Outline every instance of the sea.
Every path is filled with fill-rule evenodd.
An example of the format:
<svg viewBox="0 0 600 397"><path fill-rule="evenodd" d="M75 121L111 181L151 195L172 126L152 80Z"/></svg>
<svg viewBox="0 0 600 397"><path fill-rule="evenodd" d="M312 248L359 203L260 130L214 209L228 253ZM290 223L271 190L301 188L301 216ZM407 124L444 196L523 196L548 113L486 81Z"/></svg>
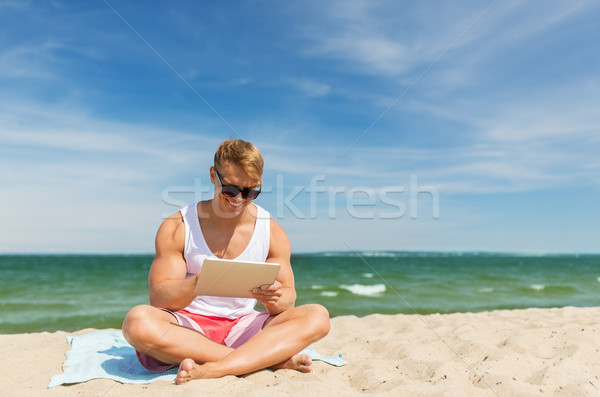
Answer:
<svg viewBox="0 0 600 397"><path fill-rule="evenodd" d="M324 305L332 316L382 314L420 314L487 311L500 309L543 308L571 306L600 306L600 255L524 255L481 253L446 253L368 251L364 252L328 252L292 255L292 261L298 298L297 304L318 303ZM71 331L87 328L120 328L125 315L132 306L148 303L148 273L153 259L153 255L0 255L0 334L62 331Z"/></svg>

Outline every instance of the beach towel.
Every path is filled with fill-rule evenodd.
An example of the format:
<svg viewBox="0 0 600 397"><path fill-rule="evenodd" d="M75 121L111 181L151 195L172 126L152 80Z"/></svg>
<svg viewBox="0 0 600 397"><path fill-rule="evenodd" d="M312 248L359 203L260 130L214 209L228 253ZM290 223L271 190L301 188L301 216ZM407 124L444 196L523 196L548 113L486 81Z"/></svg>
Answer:
<svg viewBox="0 0 600 397"><path fill-rule="evenodd" d="M94 379L111 379L122 383L139 384L150 383L157 380L174 381L177 373L177 368L158 374L153 373L148 371L139 364L134 349L124 338L121 331L101 330L78 336L67 336L67 341L73 347L65 353L66 359L63 365L63 373L55 375L51 378L48 388L54 387L63 384L70 384L83 382ZM348 364L340 356L322 356L315 350L311 348L306 348L301 353L310 355L313 360L319 360L337 366Z"/></svg>

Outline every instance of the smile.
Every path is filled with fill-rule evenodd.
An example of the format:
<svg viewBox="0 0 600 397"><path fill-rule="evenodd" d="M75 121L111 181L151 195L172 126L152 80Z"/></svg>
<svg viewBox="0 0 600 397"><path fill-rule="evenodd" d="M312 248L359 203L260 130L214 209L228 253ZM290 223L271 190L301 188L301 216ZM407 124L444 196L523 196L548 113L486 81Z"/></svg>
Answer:
<svg viewBox="0 0 600 397"><path fill-rule="evenodd" d="M238 204L233 203L228 199L225 200L232 206L236 208L238 208L242 207L244 203L242 202L241 202Z"/></svg>

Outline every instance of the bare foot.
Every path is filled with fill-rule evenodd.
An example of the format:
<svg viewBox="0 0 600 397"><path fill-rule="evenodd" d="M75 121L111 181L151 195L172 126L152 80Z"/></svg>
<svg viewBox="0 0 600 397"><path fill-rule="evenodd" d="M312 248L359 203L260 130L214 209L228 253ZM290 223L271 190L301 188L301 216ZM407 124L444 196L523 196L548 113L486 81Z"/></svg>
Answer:
<svg viewBox="0 0 600 397"><path fill-rule="evenodd" d="M183 360L180 364L177 375L175 381L176 384L179 385L189 381L189 380L193 379L191 374L195 366L198 366L193 360L188 358Z"/></svg>
<svg viewBox="0 0 600 397"><path fill-rule="evenodd" d="M219 374L216 368L212 368L214 363L207 363L200 365L189 358L185 358L180 364L178 372L176 377L175 382L178 385L182 384L194 379L206 379L224 376L224 374ZM290 369L305 373L308 373L312 371L312 358L305 354L297 354L284 362L271 367L269 368L273 370L282 369Z"/></svg>
<svg viewBox="0 0 600 397"><path fill-rule="evenodd" d="M297 354L284 362L273 366L269 368L273 370L282 369L290 369L299 371L304 373L308 373L312 371L312 358L306 354Z"/></svg>
<svg viewBox="0 0 600 397"><path fill-rule="evenodd" d="M175 382L178 385L182 384L194 379L203 379L214 378L223 376L210 371L209 367L211 363L200 365L194 362L195 361L189 358L183 360L180 364L178 372L176 377Z"/></svg>

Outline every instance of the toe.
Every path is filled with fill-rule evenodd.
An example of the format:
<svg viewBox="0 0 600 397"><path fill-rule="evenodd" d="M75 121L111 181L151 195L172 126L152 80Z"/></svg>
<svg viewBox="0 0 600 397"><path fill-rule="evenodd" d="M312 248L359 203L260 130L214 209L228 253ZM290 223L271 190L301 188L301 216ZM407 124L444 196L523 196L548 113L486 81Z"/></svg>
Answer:
<svg viewBox="0 0 600 397"><path fill-rule="evenodd" d="M312 363L312 358L308 355L304 354L297 356L297 361L298 365L305 366L310 366Z"/></svg>
<svg viewBox="0 0 600 397"><path fill-rule="evenodd" d="M190 372L193 368L193 364L194 364L193 360L189 359L186 359L181 362L176 378L175 383L179 385L180 384L184 383L190 380Z"/></svg>

